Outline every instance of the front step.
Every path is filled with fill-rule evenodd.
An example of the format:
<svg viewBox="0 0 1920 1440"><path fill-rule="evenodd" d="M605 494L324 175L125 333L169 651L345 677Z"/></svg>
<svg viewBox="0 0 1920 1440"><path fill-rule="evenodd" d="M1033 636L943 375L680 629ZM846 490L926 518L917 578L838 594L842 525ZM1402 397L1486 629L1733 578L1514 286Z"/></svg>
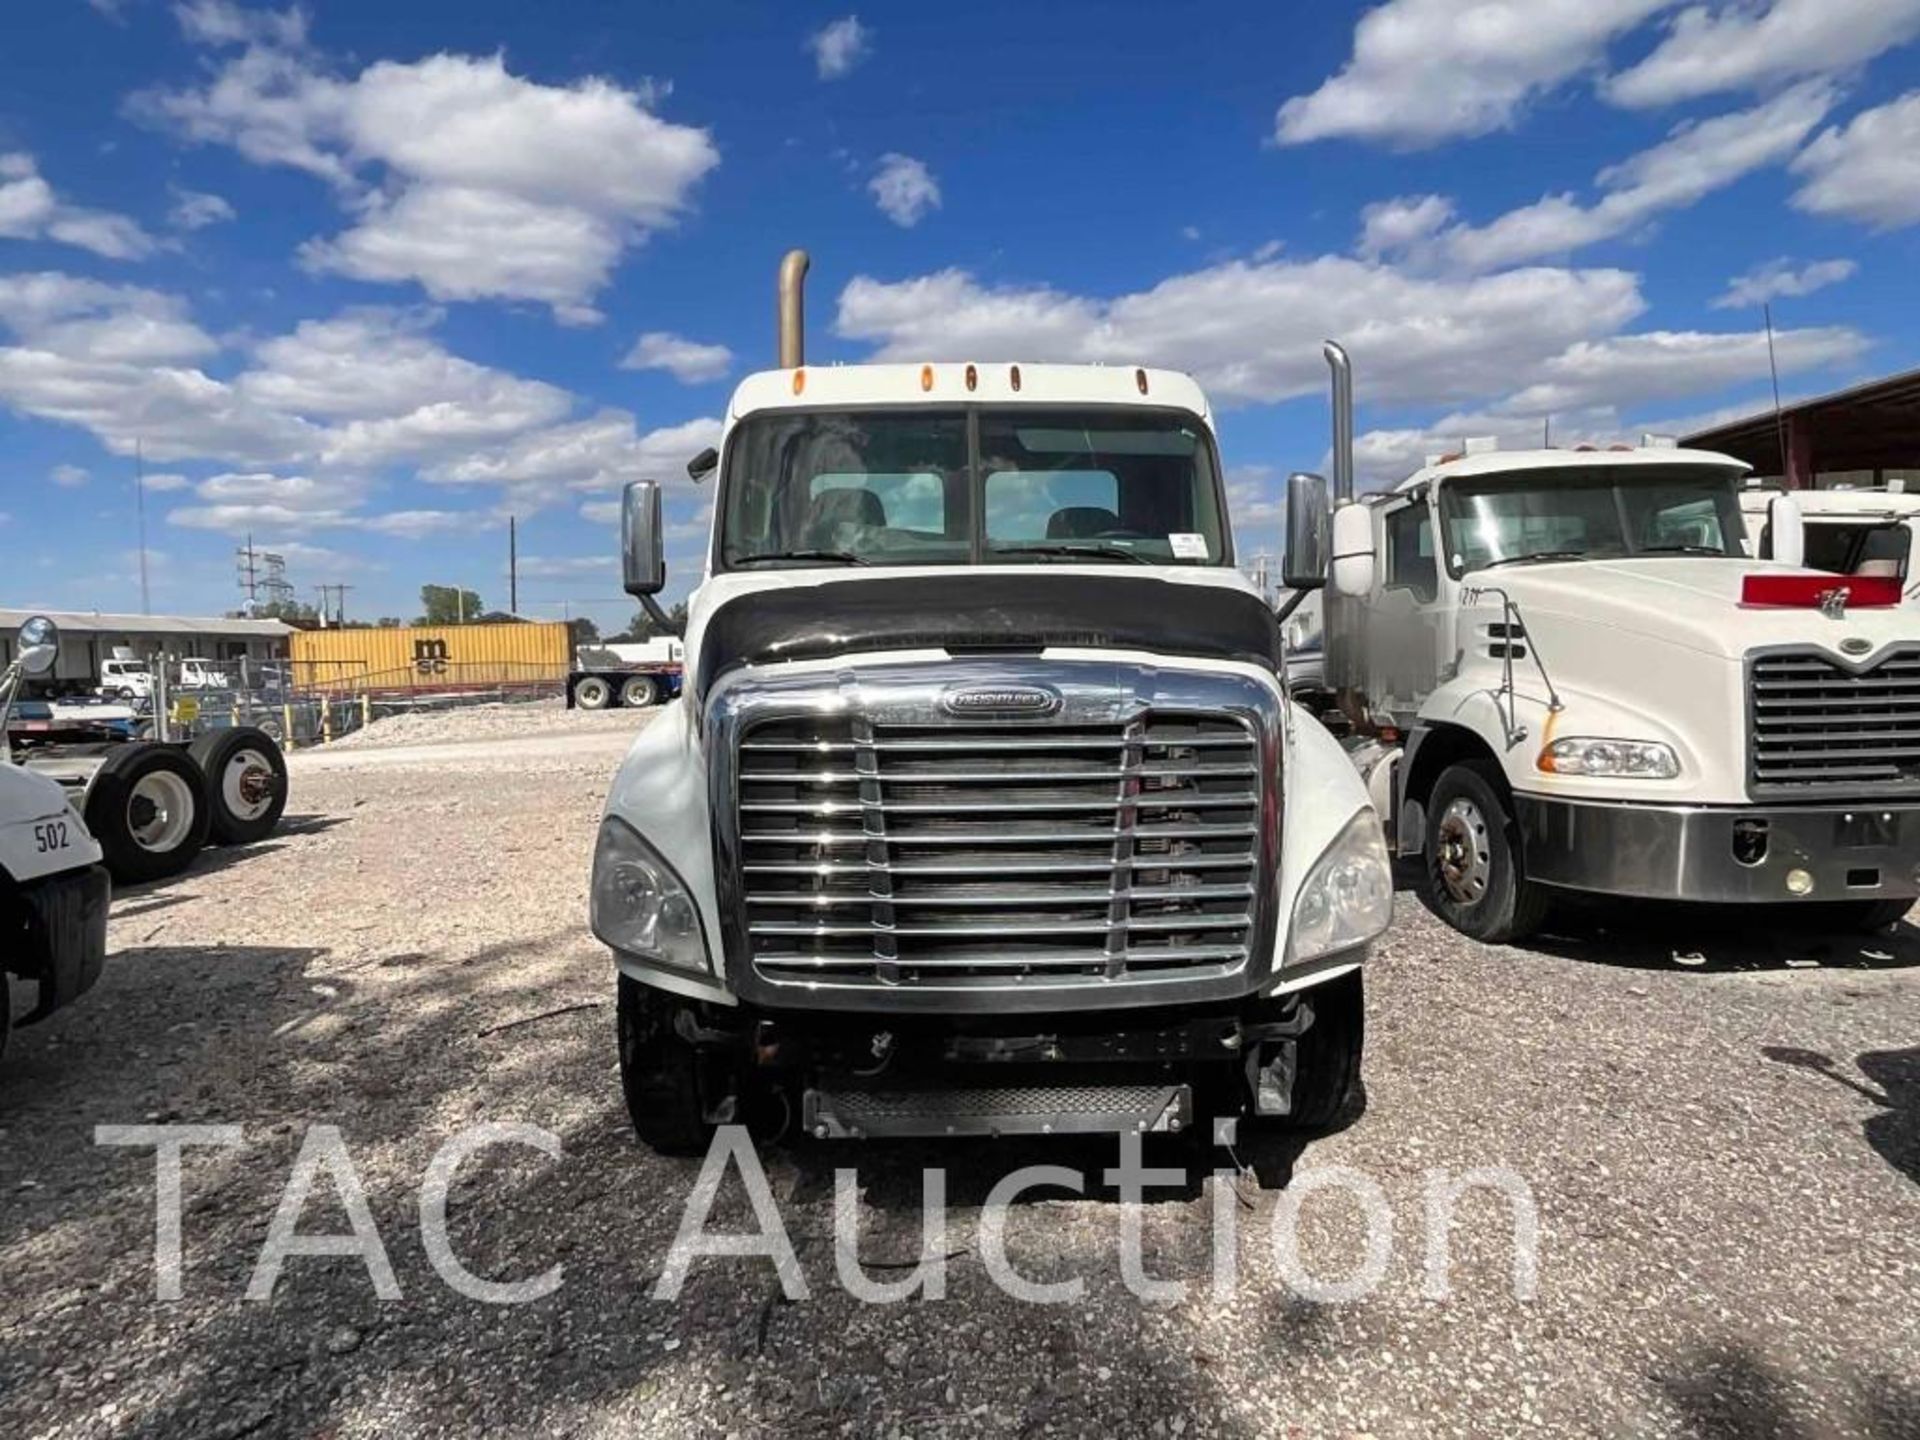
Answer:
<svg viewBox="0 0 1920 1440"><path fill-rule="evenodd" d="M1185 1131L1192 1122L1192 1093L1188 1084L1041 1085L916 1090L806 1089L803 1102L804 1127L814 1138L896 1138Z"/></svg>

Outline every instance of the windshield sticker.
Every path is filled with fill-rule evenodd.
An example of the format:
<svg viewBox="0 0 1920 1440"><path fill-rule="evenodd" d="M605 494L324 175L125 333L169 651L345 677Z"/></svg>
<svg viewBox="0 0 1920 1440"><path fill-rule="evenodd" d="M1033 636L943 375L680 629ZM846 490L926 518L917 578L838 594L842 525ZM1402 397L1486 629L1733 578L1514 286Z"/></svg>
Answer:
<svg viewBox="0 0 1920 1440"><path fill-rule="evenodd" d="M1207 540L1203 534L1182 532L1170 534L1168 538L1173 554L1176 558L1195 559L1206 559L1209 555Z"/></svg>

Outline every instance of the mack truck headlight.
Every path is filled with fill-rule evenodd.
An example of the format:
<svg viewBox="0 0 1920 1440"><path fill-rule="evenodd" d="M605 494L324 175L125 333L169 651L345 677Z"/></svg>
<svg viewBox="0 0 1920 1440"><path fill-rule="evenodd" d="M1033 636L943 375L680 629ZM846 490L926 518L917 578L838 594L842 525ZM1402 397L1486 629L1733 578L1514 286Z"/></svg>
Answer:
<svg viewBox="0 0 1920 1440"><path fill-rule="evenodd" d="M1393 888L1391 867L1379 824L1370 810L1357 813L1312 868L1295 903L1287 950L1287 963L1301 962L1366 943L1385 931L1391 919Z"/></svg>
<svg viewBox="0 0 1920 1440"><path fill-rule="evenodd" d="M608 816L600 827L593 864L590 898L590 926L598 938L615 949L683 970L707 971L708 958L696 902L664 860L624 821Z"/></svg>
<svg viewBox="0 0 1920 1440"><path fill-rule="evenodd" d="M1671 779L1679 776L1681 768L1676 752L1664 742L1573 737L1556 740L1542 752L1537 763L1540 770L1553 774L1648 779Z"/></svg>

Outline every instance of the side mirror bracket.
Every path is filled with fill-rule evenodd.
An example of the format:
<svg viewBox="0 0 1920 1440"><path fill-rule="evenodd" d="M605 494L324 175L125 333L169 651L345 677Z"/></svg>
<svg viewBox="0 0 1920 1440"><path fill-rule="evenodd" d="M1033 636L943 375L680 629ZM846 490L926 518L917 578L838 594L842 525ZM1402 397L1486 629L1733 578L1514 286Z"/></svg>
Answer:
<svg viewBox="0 0 1920 1440"><path fill-rule="evenodd" d="M623 589L637 600L653 625L663 633L678 635L680 631L655 598L665 585L664 537L660 486L652 480L629 482L623 494L621 530Z"/></svg>

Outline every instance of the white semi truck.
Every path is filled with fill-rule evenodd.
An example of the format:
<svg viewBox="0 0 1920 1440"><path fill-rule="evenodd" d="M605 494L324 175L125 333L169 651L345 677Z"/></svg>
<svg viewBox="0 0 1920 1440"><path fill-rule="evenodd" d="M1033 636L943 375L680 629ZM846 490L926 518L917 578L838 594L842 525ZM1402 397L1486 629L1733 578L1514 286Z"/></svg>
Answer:
<svg viewBox="0 0 1920 1440"><path fill-rule="evenodd" d="M717 485L708 569L688 602L686 691L640 735L612 785L592 865L591 923L617 967L619 1055L627 1105L641 1139L667 1152L699 1149L718 1121L765 1116L821 1137L1178 1130L1227 1111L1322 1125L1338 1116L1356 1087L1364 1032L1360 962L1391 914L1390 866L1365 788L1332 736L1288 701L1278 618L1236 568L1210 411L1190 378L1158 370L980 362L807 367L801 349L802 254L782 265L780 369L747 377L731 399L720 449L689 466ZM629 486L622 529L626 588L657 618L665 579L658 486Z"/></svg>
<svg viewBox="0 0 1920 1440"><path fill-rule="evenodd" d="M1914 569L1916 533L1920 533L1920 494L1900 487L1817 490L1792 492L1802 516L1805 536L1804 563L1811 568L1842 574L1899 579L1909 601L1920 597ZM1755 555L1771 556L1770 506L1780 490L1750 486L1741 492L1741 508Z"/></svg>
<svg viewBox="0 0 1920 1440"><path fill-rule="evenodd" d="M1333 711L1402 855L1420 857L1427 904L1458 930L1489 941L1515 940L1542 925L1556 896L1578 895L1759 905L1836 928L1890 925L1920 896L1920 635L1894 581L1806 569L1801 511L1790 495L1769 498L1770 559L1756 558L1742 518L1742 463L1714 453L1655 447L1504 452L1479 446L1422 468L1389 492L1352 499L1351 377L1343 351L1328 345L1334 376L1335 480L1330 528L1325 482L1304 474L1289 481L1288 586L1310 586L1331 572L1325 599L1326 680Z"/></svg>
<svg viewBox="0 0 1920 1440"><path fill-rule="evenodd" d="M11 980L18 979L35 985L34 1005L17 1023L28 1024L43 1018L87 992L99 977L105 961L110 884L101 849L58 783L11 763L0 744L0 1054L12 1027ZM0 676L0 736L4 736L6 712L24 681L51 668L57 655L57 631L38 616L22 628L15 661Z"/></svg>

